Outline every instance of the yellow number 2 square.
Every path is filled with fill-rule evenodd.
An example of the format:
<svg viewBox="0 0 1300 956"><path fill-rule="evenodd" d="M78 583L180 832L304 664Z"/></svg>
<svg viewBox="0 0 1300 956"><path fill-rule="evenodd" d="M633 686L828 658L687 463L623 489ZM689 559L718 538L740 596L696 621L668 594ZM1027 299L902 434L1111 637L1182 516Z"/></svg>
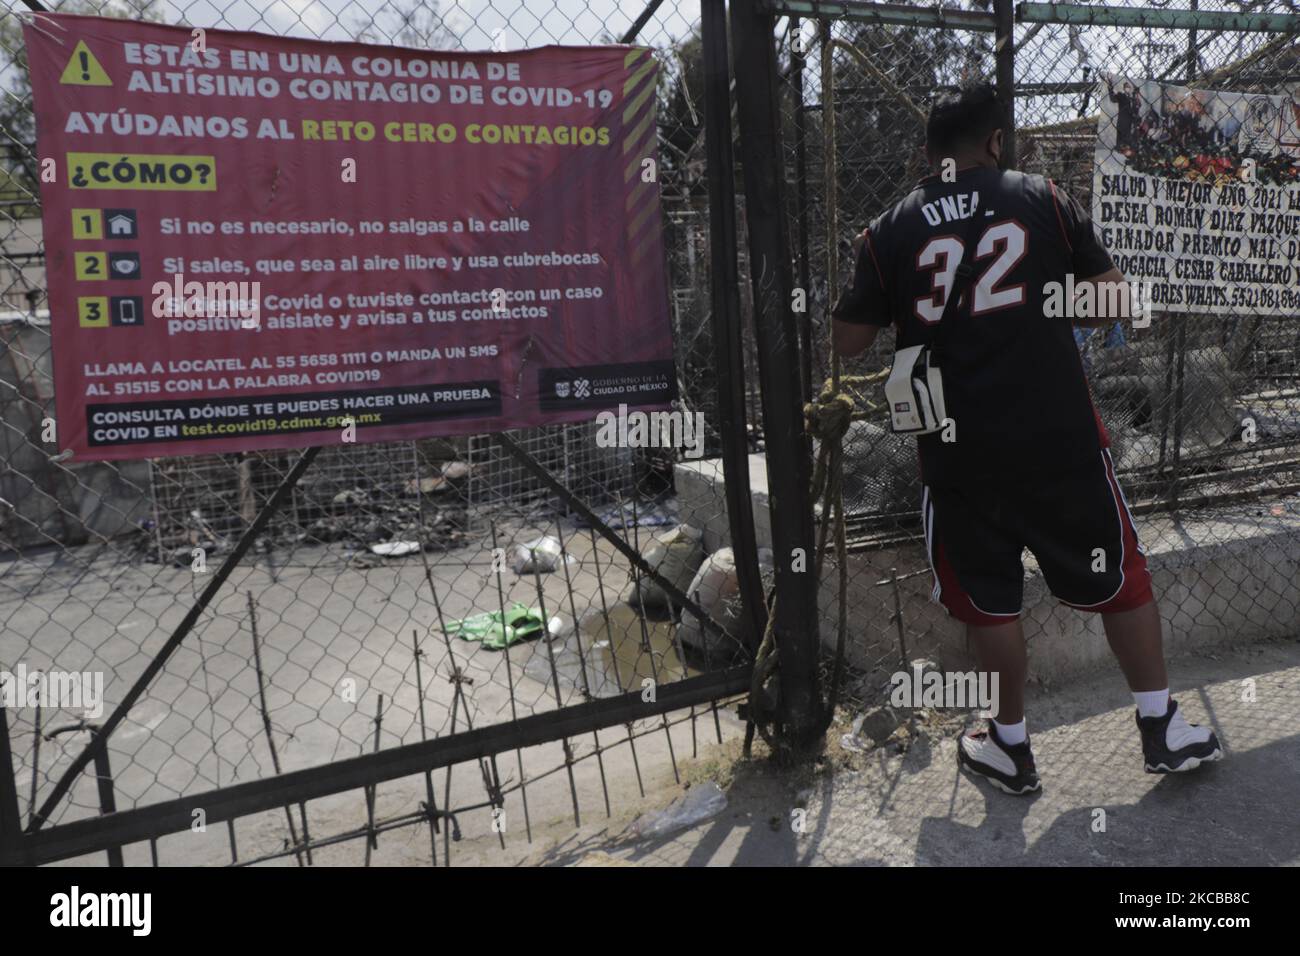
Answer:
<svg viewBox="0 0 1300 956"><path fill-rule="evenodd" d="M102 280L107 279L107 257L105 252L74 252L75 276L76 280Z"/></svg>

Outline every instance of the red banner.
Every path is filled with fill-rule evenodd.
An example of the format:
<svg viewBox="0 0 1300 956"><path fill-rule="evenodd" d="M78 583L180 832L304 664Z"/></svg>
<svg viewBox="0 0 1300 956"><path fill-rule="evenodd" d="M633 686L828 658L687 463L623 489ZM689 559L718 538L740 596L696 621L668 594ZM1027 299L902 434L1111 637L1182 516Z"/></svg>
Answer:
<svg viewBox="0 0 1300 956"><path fill-rule="evenodd" d="M452 53L313 41L75 16L37 15L25 28L43 165L55 172L42 191L60 445L79 459L120 459L472 433L592 418L600 408L667 406L676 395L661 228L654 113L657 69L650 51L634 47L548 48L508 53Z"/></svg>

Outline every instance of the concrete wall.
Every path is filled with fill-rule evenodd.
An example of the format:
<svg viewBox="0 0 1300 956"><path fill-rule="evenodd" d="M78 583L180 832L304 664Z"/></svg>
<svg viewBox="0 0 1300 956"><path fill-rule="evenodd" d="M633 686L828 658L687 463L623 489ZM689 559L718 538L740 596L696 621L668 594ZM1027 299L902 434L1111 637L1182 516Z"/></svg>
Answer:
<svg viewBox="0 0 1300 956"><path fill-rule="evenodd" d="M1292 636L1300 632L1300 495L1272 501L1267 500L1174 516L1151 516L1137 520L1139 536L1151 570L1168 652ZM894 567L900 576L920 571L897 584L908 657L930 657L946 667L971 667L963 627L929 599L933 581L920 543L851 554L848 563L848 660L859 668L893 670L899 657L893 588L885 583ZM1066 680L1111 663L1099 616L1060 605L1049 593L1031 554L1027 553L1023 616L1032 676L1051 682ZM712 460L677 465L676 478L682 520L703 528L707 551L730 543L720 462ZM749 463L756 529L760 546L772 546L764 456L752 455ZM829 558L820 588L822 643L833 648L839 578Z"/></svg>
<svg viewBox="0 0 1300 956"><path fill-rule="evenodd" d="M889 579L891 568L903 579L898 582L898 600L904 623L903 643L910 658L925 657L956 665L965 653L964 629L929 598L933 584L922 546L909 544L850 555L848 565L846 658L853 667L865 670L884 668L893 671L901 653L892 586L878 584ZM731 544L720 459L678 464L675 479L681 520L702 529L706 552ZM765 455L755 454L748 458L756 537L760 547L772 548L772 542ZM838 574L829 559L818 590L822 641L829 648L834 648L838 613Z"/></svg>

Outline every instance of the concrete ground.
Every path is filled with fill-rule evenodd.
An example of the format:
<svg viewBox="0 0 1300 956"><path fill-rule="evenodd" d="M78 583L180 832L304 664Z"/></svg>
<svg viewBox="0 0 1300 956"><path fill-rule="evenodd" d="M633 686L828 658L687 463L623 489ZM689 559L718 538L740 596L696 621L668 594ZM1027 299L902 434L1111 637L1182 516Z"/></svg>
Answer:
<svg viewBox="0 0 1300 956"><path fill-rule="evenodd" d="M450 847L439 836L438 865L595 865L1297 864L1300 855L1300 643L1289 639L1177 657L1170 663L1175 693L1192 719L1214 726L1225 746L1227 761L1184 778L1144 775L1129 696L1117 672L1108 669L1069 685L1031 688L1028 719L1045 792L1033 799L1011 799L957 773L953 738L964 715L927 713L898 738L867 755L844 752L835 727L823 762L811 771L777 771L766 759L740 760L741 725L732 712L701 713L666 732L658 719L633 725L636 741L604 749L602 773L591 733L571 741L576 763L571 786L559 743L497 758L507 795L502 834L495 831L478 765L432 774L437 805L462 808ZM311 766L371 749L378 693L386 700L381 748L419 739L418 701L423 695L431 734L464 727L465 709L454 705L445 649L428 635L436 620L419 560L407 557L365 569L305 548L272 576L260 563L242 569L204 622L199 640L178 653L117 734L112 749L119 807L134 806L273 773L261 718L244 593L257 594L268 702L283 770ZM125 566L107 554L87 567L58 563L7 568L0 660L108 671L106 695L110 708L182 614L199 582L187 571ZM506 655L454 642L455 663L472 679L466 702L476 727L508 717L512 695L522 715L555 706L550 657L541 641L518 646ZM597 695L683 673L670 632L641 634L635 618L611 608L611 627L582 628L584 646L606 655L587 675ZM433 571L448 618L495 607L489 554L436 556ZM220 865L230 862L230 836L223 824L160 839L159 858L164 865ZM721 786L728 807L694 826L649 839L655 813L694 787ZM311 802L307 822L315 839L355 830L368 820L364 794L353 792ZM375 865L429 865L433 851L426 823L383 832L369 855ZM281 849L289 832L283 811L240 819L235 835L241 862ZM428 796L423 775L378 785L374 809L378 821L409 820ZM599 622L600 588L586 541L571 540L577 617ZM41 749L38 803L85 739L73 733ZM30 713L11 714L24 816L33 755ZM580 670L569 640L554 645L563 701L580 700ZM355 840L315 850L315 865L360 865L366 846ZM96 813L94 781L88 773L75 786L63 820ZM602 546L601 577L611 603L627 581L625 569ZM506 573L504 601L535 602L535 582ZM562 575L543 578L548 612L569 609ZM410 641L413 627L425 648L424 695L417 689ZM601 731L602 749L627 739L627 728ZM149 864L148 846L127 847L128 864ZM339 699L339 681L356 679L356 702ZM43 730L73 714L45 714ZM103 863L103 853L74 862Z"/></svg>
<svg viewBox="0 0 1300 956"><path fill-rule="evenodd" d="M1225 761L1182 777L1144 774L1129 695L1117 673L1105 672L1063 688L1031 687L1027 711L1044 792L1032 798L1012 798L957 772L954 737L967 722L965 713L922 712L881 747L864 754L845 751L838 743L852 714L831 730L823 760L807 768L783 771L766 758L759 742L750 761L741 756L742 725L728 708L676 723L666 733L658 720L638 723L634 756L622 728L603 731L605 775L590 755L576 764L571 791L558 744L532 749L522 757L529 774L527 826L520 790L508 795L502 834L493 830L490 811L480 808L458 817L459 840L437 839L437 865L644 866L941 865L1225 866L1300 865L1300 642L1275 642L1170 661L1174 693L1193 721L1213 726L1226 750ZM230 862L227 828L216 825L204 833L177 833L158 842L162 864L221 865ZM379 866L429 866L433 852L428 827L420 824L381 834L369 860ZM339 834L365 823L366 809L360 793L349 793L311 803L308 818L314 837ZM726 797L726 808L695 824L650 837L663 812L696 790L717 786ZM287 829L283 812L243 818L236 829L241 861L282 848ZM426 794L422 776L381 784L376 795L376 819L392 820L414 811ZM359 866L368 858L363 841L353 840L314 851L313 864ZM453 769L452 791L462 805L481 787L477 766ZM148 865L147 846L127 848L127 865ZM498 758L503 777L518 779L515 754ZM591 754L594 741L589 734L573 741L575 755ZM446 774L434 772L435 797L442 804ZM581 823L575 822L572 793L577 793ZM293 857L280 857L274 865L295 866ZM74 862L96 865L103 854ZM791 825L801 815L802 833Z"/></svg>
<svg viewBox="0 0 1300 956"><path fill-rule="evenodd" d="M571 788L559 742L497 757L497 767L507 792L504 813L494 818L487 802L478 764L463 764L431 774L436 805L446 807L448 792L459 813L451 829L445 823L431 844L429 827L422 821L388 830L382 828L411 818L428 797L423 775L378 784L375 795L375 819L382 830L368 853L364 839L348 839L312 850L311 866L506 866L523 864L536 854L559 844L582 826L605 827L635 814L645 801L664 802L677 786L674 765L682 782L701 779L702 767L712 767L708 757L717 746L719 726L724 743L738 740L743 728L734 717L720 710L717 723L710 711L698 711L693 722L689 712L672 714L668 730L659 719L636 722L631 744L624 726L599 732L605 774L594 756L595 740L590 733L572 739L573 783ZM289 830L283 810L243 817L237 822L235 839L240 863L294 867L299 864L293 855L283 853ZM222 823L200 832L179 832L158 840L159 863L164 866L225 866L231 863L230 835ZM368 814L363 792L353 791L310 802L306 813L312 840L335 838L367 826ZM137 843L123 850L127 866L150 866L149 846ZM64 862L76 866L104 866L106 855L99 853ZM292 808L296 829L302 834L299 808ZM518 789L521 762L529 784Z"/></svg>
<svg viewBox="0 0 1300 956"><path fill-rule="evenodd" d="M643 620L620 600L629 584L627 562L602 540L597 553L590 534L565 526L571 566L539 577L509 571L496 575L489 541L428 557L445 621L519 602L564 618L564 637L549 644L533 638L502 652L459 639L443 640L420 558L350 557L343 545L298 547L269 567L262 558L245 561L113 736L110 746L116 806L124 810L276 773L261 712L261 692L265 694L279 766L285 772L421 740L421 711L430 738L552 710L558 706L641 688L647 678L665 684L696 672L685 662L670 620ZM102 674L106 718L189 608L207 579L187 569L126 560L119 553L87 548L64 554L51 551L0 564L0 669L61 670ZM601 760L592 733L572 740L573 787L560 742L498 757L497 772L507 794L504 841L495 831L480 767L466 764L432 774L436 806L461 808L449 854L440 837L439 863L513 862L532 852L526 831L560 820L574 826L574 791L582 822L604 814L607 789L611 813L637 805L643 782L673 781L673 760L688 759L710 740L739 732L734 718L703 711L666 732L660 719L635 724L635 754L623 726L600 732ZM8 712L22 817L41 804L89 736L78 730L36 743L36 710L26 706ZM230 834L222 824L160 838L157 851L162 865L223 865L231 861ZM359 790L309 803L307 825L314 840L353 830L369 820L365 797ZM241 862L281 849L289 833L283 811L239 819L234 838ZM370 855L375 864L429 864L428 827L421 823L383 836ZM428 795L421 776L378 786L374 817L382 822L416 814ZM83 773L54 815L55 824L97 814L99 797L93 774ZM364 844L354 840L313 853L315 864L358 865L365 860ZM77 723L81 711L45 708L39 717L41 734ZM247 595L255 599L264 687L259 691ZM500 528L503 548L555 528ZM126 847L127 864L149 864L148 845ZM105 860L99 853L69 862L94 865ZM465 678L457 702L452 666ZM414 652L416 640L423 658L417 681ZM375 717L382 699L383 718L376 743ZM302 819L295 808L294 827L301 837Z"/></svg>
<svg viewBox="0 0 1300 956"><path fill-rule="evenodd" d="M820 768L804 773L776 773L766 760L742 761L734 740L686 771L698 784L719 779L728 804L724 811L691 827L650 840L637 835L654 819L652 808L640 817L580 828L529 858L538 865L736 866L741 865L982 865L1225 866L1300 865L1300 644L1290 640L1171 661L1173 692L1192 721L1212 726L1225 746L1225 761L1186 775L1158 776L1144 773L1130 698L1118 673L1104 673L1061 689L1031 691L1027 716L1044 791L1034 798L1012 798L957 771L951 719L935 720L932 712L917 734L862 755L846 753L832 743ZM681 788L664 787L659 807L682 796ZM793 830L794 811L805 810L803 833Z"/></svg>

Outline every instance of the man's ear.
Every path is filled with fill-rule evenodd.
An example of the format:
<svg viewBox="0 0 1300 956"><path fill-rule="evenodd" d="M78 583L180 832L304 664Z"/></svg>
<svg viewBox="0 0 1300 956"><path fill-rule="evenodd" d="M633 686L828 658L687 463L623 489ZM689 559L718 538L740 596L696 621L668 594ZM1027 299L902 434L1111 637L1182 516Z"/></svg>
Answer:
<svg viewBox="0 0 1300 956"><path fill-rule="evenodd" d="M1001 163L1003 144L1003 130L999 128L994 130L990 135L986 144L986 148L997 164Z"/></svg>

